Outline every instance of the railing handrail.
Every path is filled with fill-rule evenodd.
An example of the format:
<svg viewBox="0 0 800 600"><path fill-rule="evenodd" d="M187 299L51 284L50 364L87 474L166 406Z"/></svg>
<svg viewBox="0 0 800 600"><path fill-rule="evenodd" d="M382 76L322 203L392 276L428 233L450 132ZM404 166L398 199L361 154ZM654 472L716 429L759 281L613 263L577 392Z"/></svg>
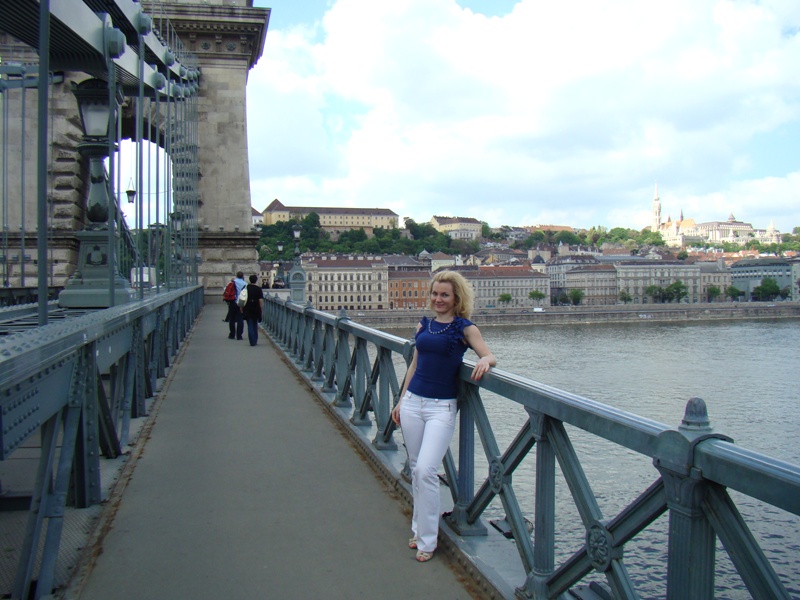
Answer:
<svg viewBox="0 0 800 600"><path fill-rule="evenodd" d="M461 382L458 470L449 452L445 459L445 469L455 507L447 522L460 535L481 535L480 516L493 497L501 496L527 578L516 594L520 597L556 597L592 571L604 572L614 597L638 598L621 558L625 544L665 512L669 512L669 548L667 572L667 598L714 598L715 540L718 535L747 588L755 596L790 597L727 493L727 488L800 516L800 466L740 447L710 427L704 401L690 398L682 424L676 428L495 368L477 384L469 378L475 361L464 360L459 375ZM334 407L353 407L352 424L375 426L374 446L379 450L394 451L390 409L398 400L401 379L385 353L401 355L408 365L413 351L414 342L352 321L344 310L336 316L285 300L267 297L264 324L313 381L323 381L321 391L334 394ZM656 481L616 516L604 519L564 425L570 425L651 459ZM556 459L560 465L586 531L586 547L560 566L554 563L555 493ZM518 404L529 414L525 424L507 450L500 451L480 399L480 388ZM537 451L535 542L531 541L513 490L512 474L529 451ZM489 474L476 491L473 431L476 427L489 463ZM374 360L366 354L369 343L377 349Z"/></svg>

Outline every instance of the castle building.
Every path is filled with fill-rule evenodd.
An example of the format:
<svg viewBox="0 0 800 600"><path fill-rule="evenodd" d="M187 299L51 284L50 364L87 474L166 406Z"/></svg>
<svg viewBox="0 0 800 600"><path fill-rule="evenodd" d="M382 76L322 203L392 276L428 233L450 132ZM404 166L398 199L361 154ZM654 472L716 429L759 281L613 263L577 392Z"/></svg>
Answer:
<svg viewBox="0 0 800 600"><path fill-rule="evenodd" d="M669 215L665 223L661 221L661 203L656 185L652 208L652 216L651 231L660 233L667 246L681 248L693 244L714 244L731 243L739 245L743 245L750 241L755 240L762 244L781 243L780 233L771 222L767 229L755 229L751 224L736 220L733 214L729 215L727 221L717 221L698 223L693 219L685 219L681 210L680 219L673 221Z"/></svg>
<svg viewBox="0 0 800 600"><path fill-rule="evenodd" d="M377 208L342 208L320 207L286 207L276 198L269 205L262 213L262 220L264 225L271 225L281 221L289 221L293 219L303 219L312 213L316 213L320 219L320 226L336 239L339 234L353 229L363 229L368 236L372 237L375 228L398 228L398 215L389 209Z"/></svg>

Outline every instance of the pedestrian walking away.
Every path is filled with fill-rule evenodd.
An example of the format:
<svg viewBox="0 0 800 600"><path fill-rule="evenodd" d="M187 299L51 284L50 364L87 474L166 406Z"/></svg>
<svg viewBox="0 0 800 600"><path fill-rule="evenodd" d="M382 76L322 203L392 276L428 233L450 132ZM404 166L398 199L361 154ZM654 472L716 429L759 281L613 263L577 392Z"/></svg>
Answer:
<svg viewBox="0 0 800 600"><path fill-rule="evenodd" d="M242 311L235 299L229 303L229 339L243 340L244 324ZM236 297L238 298L239 294L247 285L242 271L238 271L234 280L236 288Z"/></svg>
<svg viewBox="0 0 800 600"><path fill-rule="evenodd" d="M231 314L231 308L230 303L236 300L236 289L235 278L231 278L230 282L227 284L223 290L223 301L228 305L226 315L223 321L226 322L230 322Z"/></svg>
<svg viewBox="0 0 800 600"><path fill-rule="evenodd" d="M262 288L256 284L258 277L254 274L249 277L250 282L247 286L247 301L242 309L243 317L247 324L248 335L248 339L251 346L257 345L258 337L258 326L262 319L263 301L264 297Z"/></svg>
<svg viewBox="0 0 800 600"><path fill-rule="evenodd" d="M471 348L479 358L471 374L473 380L478 381L498 362L487 346L477 326L469 320L473 307L473 291L468 281L458 272L444 271L434 274L429 287L429 307L435 314L434 318L422 317L415 333L415 350L401 390L401 399L392 411L391 418L401 428L407 451L412 478L413 509L409 547L416 550L416 561L426 562L431 559L437 546L440 511L440 498L438 470L453 436L457 409L458 373L467 348Z"/></svg>

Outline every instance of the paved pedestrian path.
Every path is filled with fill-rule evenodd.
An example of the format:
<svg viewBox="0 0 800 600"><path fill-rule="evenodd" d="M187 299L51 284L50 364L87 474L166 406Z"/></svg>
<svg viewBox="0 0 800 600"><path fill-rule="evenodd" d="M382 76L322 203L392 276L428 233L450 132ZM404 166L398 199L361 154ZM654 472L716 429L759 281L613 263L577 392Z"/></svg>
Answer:
<svg viewBox="0 0 800 600"><path fill-rule="evenodd" d="M96 540L94 565L82 566L66 597L88 600L364 598L399 599L417 598L464 599L475 598L443 553L424 565L417 563L407 544L410 518L406 507L360 455L305 384L288 367L262 331L258 346L228 338L223 305L210 305L205 308L167 382L162 397L154 406L152 420L130 467L127 486L108 501L107 533Z"/></svg>

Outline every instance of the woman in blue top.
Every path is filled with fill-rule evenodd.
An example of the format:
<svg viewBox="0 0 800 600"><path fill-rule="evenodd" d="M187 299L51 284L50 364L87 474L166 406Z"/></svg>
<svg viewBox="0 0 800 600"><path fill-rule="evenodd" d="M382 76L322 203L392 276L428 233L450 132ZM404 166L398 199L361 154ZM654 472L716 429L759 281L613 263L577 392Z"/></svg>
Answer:
<svg viewBox="0 0 800 600"><path fill-rule="evenodd" d="M479 330L470 320L473 304L473 293L469 283L461 274L451 271L437 272L432 279L429 291L431 308L435 314L435 318L422 317L417 329L415 350L401 392L401 399L392 411L392 419L396 424L401 425L412 475L413 506L412 527L413 536L409 541L409 547L417 550L416 558L420 563L430 560L437 545L439 518L439 488L438 469L449 446L455 427L458 372L467 348L471 349L480 357L470 377L477 381L496 364L496 359L489 350Z"/></svg>

